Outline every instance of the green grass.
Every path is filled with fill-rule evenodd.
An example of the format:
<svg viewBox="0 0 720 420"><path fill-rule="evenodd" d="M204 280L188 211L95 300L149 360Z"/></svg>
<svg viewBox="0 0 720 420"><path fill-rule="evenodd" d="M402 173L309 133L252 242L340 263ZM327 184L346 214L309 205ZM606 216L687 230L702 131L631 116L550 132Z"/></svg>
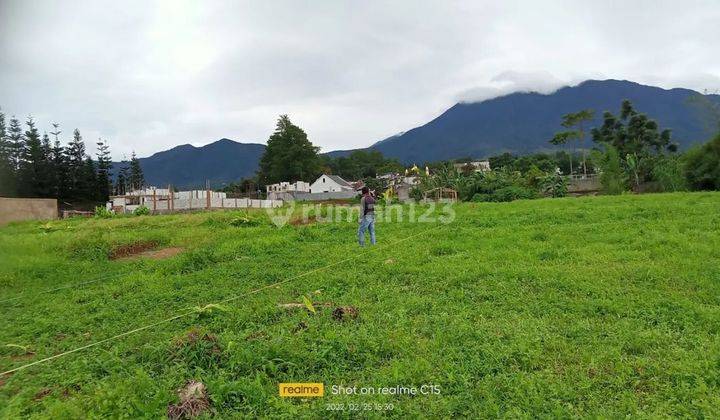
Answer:
<svg viewBox="0 0 720 420"><path fill-rule="evenodd" d="M458 205L456 221L424 233L432 223L378 223L379 244L362 255L354 240L355 222L275 228L263 213L251 214L251 223L237 223L238 212L21 223L0 228L0 302L0 314L0 372L235 296L240 298L158 326L0 378L0 417L163 417L182 385L193 379L206 384L214 414L222 416L346 417L351 413L327 410L329 405L394 404L391 412L365 411L362 415L406 417L665 416L720 417L720 193L684 193ZM115 246L150 240L162 246L183 247L186 252L166 260L109 261L108 255ZM328 396L331 386L416 386L438 384L442 394L423 396ZM280 382L324 382L327 396L313 399L279 398ZM338 322L321 302L359 308L359 318ZM244 293L355 256L350 260L251 295ZM316 310L278 308L277 303L303 302L303 295L312 299ZM118 273L126 274L93 283L40 294L48 289L76 284ZM188 331L210 340L189 340Z"/></svg>

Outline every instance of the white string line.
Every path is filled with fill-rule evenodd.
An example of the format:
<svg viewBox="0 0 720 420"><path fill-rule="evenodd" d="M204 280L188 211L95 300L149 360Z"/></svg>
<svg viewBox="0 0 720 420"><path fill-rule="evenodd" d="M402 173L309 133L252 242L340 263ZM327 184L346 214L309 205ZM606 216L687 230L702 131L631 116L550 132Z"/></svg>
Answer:
<svg viewBox="0 0 720 420"><path fill-rule="evenodd" d="M90 348L95 347L107 342L111 341L176 320L201 311L202 307L193 309L163 320L128 331L70 350L23 365L4 372L0 373L0 377L43 363L74 353ZM435 225L435 226L418 233L380 247L370 247L365 251L360 252L352 256L325 266L317 268L283 280L219 301L215 304L226 303L247 296L258 293L264 290L282 285L297 279L326 269L343 263L369 253L375 250L400 243L421 235L445 225Z"/></svg>
<svg viewBox="0 0 720 420"><path fill-rule="evenodd" d="M129 273L131 272L124 272L105 276L88 281L75 284L68 285L41 291L35 293L38 294L43 294L50 293L61 290L81 286L98 282L104 280L115 278ZM18 296L11 298L0 300L0 303L4 303L23 298L26 294L26 292L21 292Z"/></svg>

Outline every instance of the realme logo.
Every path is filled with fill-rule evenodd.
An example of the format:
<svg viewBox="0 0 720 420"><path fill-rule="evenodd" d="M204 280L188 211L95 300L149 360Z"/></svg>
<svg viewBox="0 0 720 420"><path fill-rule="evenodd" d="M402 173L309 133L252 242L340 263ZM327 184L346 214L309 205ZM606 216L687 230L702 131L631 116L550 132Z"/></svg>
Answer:
<svg viewBox="0 0 720 420"><path fill-rule="evenodd" d="M324 396L324 383L279 383L279 395L282 397L320 397Z"/></svg>

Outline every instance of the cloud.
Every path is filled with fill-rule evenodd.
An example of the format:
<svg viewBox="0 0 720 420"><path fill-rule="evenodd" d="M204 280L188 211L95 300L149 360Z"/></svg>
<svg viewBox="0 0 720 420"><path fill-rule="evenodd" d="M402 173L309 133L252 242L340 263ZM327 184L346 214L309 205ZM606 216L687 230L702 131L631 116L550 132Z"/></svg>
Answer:
<svg viewBox="0 0 720 420"><path fill-rule="evenodd" d="M61 122L66 139L77 126L91 147L100 135L109 141L116 159L135 150L141 157L182 143L205 144L224 137L247 142L265 142L274 129L278 115L287 114L308 132L310 139L325 150L363 147L390 135L425 123L459 101L476 101L516 91L550 92L564 84L575 84L587 78L620 78L667 87L714 89L720 70L720 56L712 53L720 36L720 10L713 1L641 1L619 4L564 1L540 3L531 0L443 2L320 1L308 3L274 0L263 2L225 1L128 1L112 3L83 0L72 2L5 0L0 3L0 104L5 112L23 117L32 113L42 129L49 130L53 121Z"/></svg>
<svg viewBox="0 0 720 420"><path fill-rule="evenodd" d="M512 71L505 71L491 78L485 85L467 90L458 94L458 101L466 103L479 102L512 93L519 92L534 92L544 94L550 94L569 83L564 82L545 71L530 72Z"/></svg>

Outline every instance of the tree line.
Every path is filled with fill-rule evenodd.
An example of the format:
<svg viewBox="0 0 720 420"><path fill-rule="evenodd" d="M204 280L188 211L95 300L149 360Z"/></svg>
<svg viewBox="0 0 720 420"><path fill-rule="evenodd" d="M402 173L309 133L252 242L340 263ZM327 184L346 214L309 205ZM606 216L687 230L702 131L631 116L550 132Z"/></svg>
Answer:
<svg viewBox="0 0 720 420"><path fill-rule="evenodd" d="M334 157L319 154L319 147L314 146L303 129L292 123L287 115L282 115L278 120L275 132L269 137L266 149L260 161L257 180L240 182L244 185L258 185L262 186L285 181L290 182L302 181L311 182L323 173L339 175L347 180L357 180L365 178L373 178L378 174L389 172L399 172L404 168L396 159L386 159L380 152L371 150L360 150L352 152L346 156Z"/></svg>
<svg viewBox="0 0 720 420"><path fill-rule="evenodd" d="M97 152L94 159L87 153L85 143L79 130L73 130L71 140L64 144L61 139L62 132L58 123L52 123L52 131L41 134L33 117L29 115L24 123L14 116L7 119L5 114L0 110L0 196L8 197L56 198L61 201L74 203L95 202L106 202L111 194L124 194L127 190L144 187L144 178L139 161L133 151L130 162L123 161L119 166L116 176L113 176L111 154L107 140L97 139Z"/></svg>

